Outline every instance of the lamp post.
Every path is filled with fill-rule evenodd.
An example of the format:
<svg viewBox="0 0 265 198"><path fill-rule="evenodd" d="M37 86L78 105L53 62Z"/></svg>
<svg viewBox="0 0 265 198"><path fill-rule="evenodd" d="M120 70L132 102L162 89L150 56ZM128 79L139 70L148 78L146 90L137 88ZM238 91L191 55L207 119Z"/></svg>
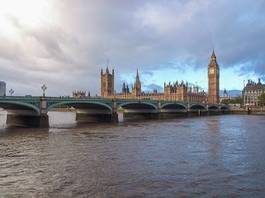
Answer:
<svg viewBox="0 0 265 198"><path fill-rule="evenodd" d="M43 97L45 97L45 92L47 89L47 87L44 83L41 88L43 92Z"/></svg>
<svg viewBox="0 0 265 198"><path fill-rule="evenodd" d="M10 88L9 93L11 97L14 93L14 90L12 89L11 90Z"/></svg>

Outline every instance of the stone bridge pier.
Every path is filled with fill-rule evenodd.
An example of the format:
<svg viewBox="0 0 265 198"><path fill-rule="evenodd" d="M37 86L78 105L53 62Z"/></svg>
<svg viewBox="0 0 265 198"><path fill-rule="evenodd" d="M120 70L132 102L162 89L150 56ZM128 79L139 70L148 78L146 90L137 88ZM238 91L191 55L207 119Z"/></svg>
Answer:
<svg viewBox="0 0 265 198"><path fill-rule="evenodd" d="M47 101L45 97L41 97L40 100L40 114L38 118L37 123L40 126L38 127L42 127L44 128L49 127L49 123L48 110L47 111L48 107Z"/></svg>

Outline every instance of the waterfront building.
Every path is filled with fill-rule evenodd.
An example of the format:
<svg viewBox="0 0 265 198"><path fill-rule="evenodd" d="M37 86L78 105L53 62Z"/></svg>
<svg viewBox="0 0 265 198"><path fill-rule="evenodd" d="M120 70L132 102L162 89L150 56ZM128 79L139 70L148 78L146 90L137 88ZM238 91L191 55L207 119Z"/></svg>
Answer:
<svg viewBox="0 0 265 198"><path fill-rule="evenodd" d="M190 102L204 103L219 104L220 100L219 91L219 66L217 62L215 53L213 51L210 64L208 66L208 96L204 90L200 90L198 86L191 86L183 81L179 82L178 81L171 83L164 83L164 89L163 93L158 93L156 89L150 93L143 92L142 89L139 72L137 70L134 84L130 90L128 85L124 82L122 86L122 90L119 94L114 92L114 69L111 75L107 67L105 74L101 69L101 97L108 98L133 99L139 99L162 100Z"/></svg>
<svg viewBox="0 0 265 198"><path fill-rule="evenodd" d="M195 102L202 103L206 103L207 99L207 96L205 92L200 90L198 86L188 86L188 82L184 83L184 81L180 82L177 81L173 83L174 84L168 83L169 84L164 83L164 92L159 94L157 90L148 93L141 90L141 85L140 76L138 70L137 71L136 76L134 84L131 89L130 91L129 86L129 85L125 83L123 83L122 88L122 92L111 95L103 91L101 95L102 97L107 98L131 99L140 99L159 100L178 101ZM115 88L111 87L110 90L114 89ZM101 85L102 88L105 85Z"/></svg>
<svg viewBox="0 0 265 198"><path fill-rule="evenodd" d="M216 56L214 52L214 50L211 57L210 65L209 63L208 68L208 103L215 104L219 104L220 101L219 96L219 66L217 62Z"/></svg>
<svg viewBox="0 0 265 198"><path fill-rule="evenodd" d="M102 69L101 72L101 96L104 97L110 97L114 95L114 70L113 68L112 73L110 73L108 67L107 68L105 74Z"/></svg>
<svg viewBox="0 0 265 198"><path fill-rule="evenodd" d="M222 103L222 101L228 100L232 99L231 98L227 90L225 88L221 97L220 95L220 103Z"/></svg>
<svg viewBox="0 0 265 198"><path fill-rule="evenodd" d="M85 98L86 96L86 92L84 91L73 91L72 94L73 97L76 98Z"/></svg>
<svg viewBox="0 0 265 198"><path fill-rule="evenodd" d="M141 83L139 75L138 68L137 70L136 79L132 90L132 94L137 97L141 96Z"/></svg>
<svg viewBox="0 0 265 198"><path fill-rule="evenodd" d="M256 107L254 106L259 106L259 101L258 97L263 93L265 93L265 84L262 84L260 78L257 83L251 80L248 80L248 82L245 86L242 92L244 106L251 106Z"/></svg>
<svg viewBox="0 0 265 198"><path fill-rule="evenodd" d="M0 96L6 96L6 83L4 81L0 81Z"/></svg>

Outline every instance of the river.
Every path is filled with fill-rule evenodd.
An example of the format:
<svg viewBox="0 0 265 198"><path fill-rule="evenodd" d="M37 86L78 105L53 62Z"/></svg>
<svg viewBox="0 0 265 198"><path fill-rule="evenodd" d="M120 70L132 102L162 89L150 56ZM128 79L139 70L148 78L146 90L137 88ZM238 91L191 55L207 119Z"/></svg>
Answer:
<svg viewBox="0 0 265 198"><path fill-rule="evenodd" d="M4 115L0 116L2 124L0 131L0 197L116 197L239 197L265 197L265 116L247 116L235 115L217 116L163 120L136 121L117 124L88 124L76 125L73 113L52 113L50 117L51 129L12 128L4 129Z"/></svg>

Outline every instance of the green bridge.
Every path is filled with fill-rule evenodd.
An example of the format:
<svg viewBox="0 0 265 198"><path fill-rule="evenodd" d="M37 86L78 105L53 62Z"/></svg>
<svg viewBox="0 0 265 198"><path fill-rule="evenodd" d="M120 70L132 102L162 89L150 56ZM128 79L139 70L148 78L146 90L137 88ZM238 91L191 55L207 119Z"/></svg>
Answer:
<svg viewBox="0 0 265 198"><path fill-rule="evenodd" d="M76 119L78 120L109 121L118 122L118 114L122 114L123 116L138 115L155 118L160 118L166 115L203 115L220 114L228 112L229 108L225 105L211 104L189 103L178 101L138 100L116 99L95 98L91 97L87 98L54 97L21 97L11 96L9 97L0 97L0 108L4 109L8 112L7 117L7 124L10 125L14 124L37 127L48 127L49 125L48 112L54 109L69 107L74 108L77 114Z"/></svg>

